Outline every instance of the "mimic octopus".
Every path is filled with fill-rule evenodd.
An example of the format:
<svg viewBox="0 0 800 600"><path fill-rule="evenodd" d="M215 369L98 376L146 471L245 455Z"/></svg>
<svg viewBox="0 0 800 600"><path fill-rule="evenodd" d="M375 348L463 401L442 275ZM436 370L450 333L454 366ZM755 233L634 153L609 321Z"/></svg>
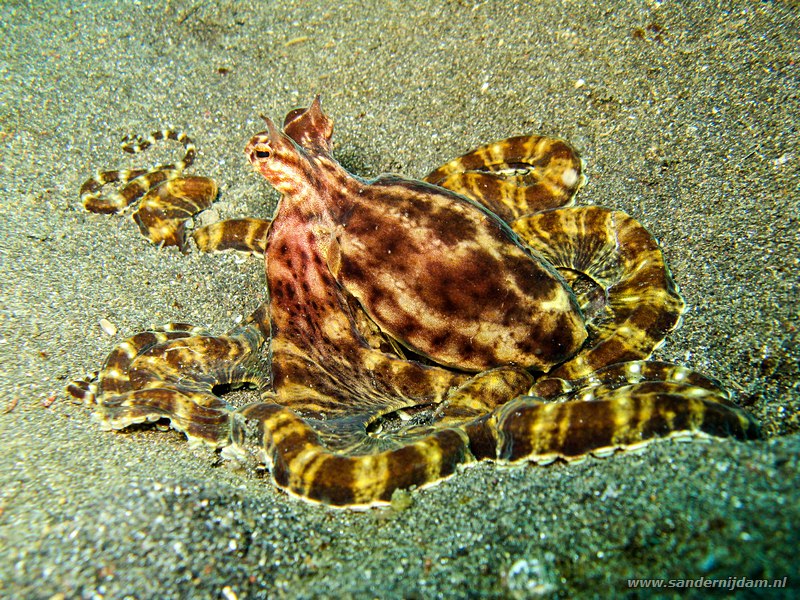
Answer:
<svg viewBox="0 0 800 600"><path fill-rule="evenodd" d="M224 221L195 230L193 237L201 251L236 249L264 254L268 299L240 325L221 337L186 324L173 324L137 334L116 346L95 379L72 381L67 391L95 408L95 417L106 430L166 419L193 442L203 442L233 455L243 452L246 419L257 420L264 459L277 486L306 501L353 508L388 504L396 491L431 485L455 473L460 466L484 460L502 463L573 461L642 447L656 438L759 437L758 424L712 379L678 365L646 360L680 321L684 304L653 235L626 213L596 206L570 206L584 180L581 160L567 142L542 136L515 137L480 147L417 180L386 174L370 181L350 174L332 156L332 121L322 110L318 96L309 108L290 111L281 130L266 117L267 130L254 136L244 150L249 161L282 195L271 222L255 219ZM133 153L164 137L181 141L188 151L182 162L145 171L108 171L88 180L81 191L87 210L115 213L145 195L134 218L151 241L187 248L184 221L213 202L217 186L209 179L184 175L196 152L187 136L166 131L125 144ZM260 401L236 409L216 392L246 383L259 389ZM127 184L122 190L103 197L99 189L113 180Z"/></svg>

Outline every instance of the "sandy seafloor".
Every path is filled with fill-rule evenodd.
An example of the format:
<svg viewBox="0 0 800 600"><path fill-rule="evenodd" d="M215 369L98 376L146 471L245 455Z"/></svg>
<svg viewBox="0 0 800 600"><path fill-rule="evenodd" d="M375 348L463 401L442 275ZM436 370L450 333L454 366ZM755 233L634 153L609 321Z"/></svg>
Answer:
<svg viewBox="0 0 800 600"><path fill-rule="evenodd" d="M0 6L0 186L0 412L0 596L12 598L513 597L646 597L627 587L627 578L787 578L789 588L770 592L774 598L798 593L800 532L798 373L799 22L797 2L535 2L523 4L422 1L412 3L100 2L3 2ZM478 465L431 489L413 493L414 505L403 511L341 512L301 503L276 490L258 469L230 470L208 450L191 450L177 432L145 427L122 435L100 432L88 410L64 398L66 380L97 368L115 342L154 323L185 320L222 333L264 299L262 264L253 257L158 250L141 237L131 219L84 213L76 193L83 180L100 168L152 163L159 152L132 159L119 152L118 139L171 124L191 132L201 150L192 172L216 178L221 190L214 216L269 215L276 197L243 158L244 143L262 127L259 112L278 119L318 93L336 124L337 155L349 169L366 176L389 170L417 176L482 142L539 131L569 139L586 158L588 181L577 202L624 209L657 235L690 307L684 323L655 355L716 376L763 425L765 442L655 443L641 452L548 467ZM119 329L111 338L97 324L103 317Z"/></svg>

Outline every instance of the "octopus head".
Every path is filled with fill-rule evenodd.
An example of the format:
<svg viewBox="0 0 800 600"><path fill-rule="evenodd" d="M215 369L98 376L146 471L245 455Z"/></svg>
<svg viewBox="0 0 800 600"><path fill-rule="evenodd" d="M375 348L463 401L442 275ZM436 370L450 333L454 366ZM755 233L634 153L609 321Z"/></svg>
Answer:
<svg viewBox="0 0 800 600"><path fill-rule="evenodd" d="M245 149L245 153L249 161L276 189L285 194L295 192L306 184L311 176L312 171L306 151L287 135L276 127L274 123L268 117L263 117L267 125L267 130L257 134L250 140Z"/></svg>

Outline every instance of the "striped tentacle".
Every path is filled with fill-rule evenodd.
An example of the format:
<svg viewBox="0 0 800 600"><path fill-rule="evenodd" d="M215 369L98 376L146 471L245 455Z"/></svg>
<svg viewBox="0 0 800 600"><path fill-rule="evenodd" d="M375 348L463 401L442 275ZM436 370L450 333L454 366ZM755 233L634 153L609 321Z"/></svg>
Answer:
<svg viewBox="0 0 800 600"><path fill-rule="evenodd" d="M350 508L365 508L390 502L394 491L427 485L441 480L453 474L458 465L475 460L469 452L469 441L465 432L456 428L441 429L415 439L409 439L401 447L377 453L358 455L331 452L322 442L318 434L305 420L289 409L275 403L258 403L242 410L245 417L258 420L267 459L270 464L273 478L278 486L303 500Z"/></svg>
<svg viewBox="0 0 800 600"><path fill-rule="evenodd" d="M172 323L157 327L153 327L147 331L141 332L116 345L109 354L101 370L86 380L71 381L66 387L67 393L88 406L94 406L107 396L123 393L131 390L130 373L131 364L136 358L156 345L195 334L203 334L204 330L188 324L180 323Z"/></svg>
<svg viewBox="0 0 800 600"><path fill-rule="evenodd" d="M616 364L601 370L582 380L569 382L552 378L537 382L532 391L552 400L544 403L541 396L520 397L503 406L497 413L498 448L497 457L502 461L516 462L523 460L544 464L560 459L572 462L581 460L590 454L600 457L608 456L618 450L637 450L659 438L685 440L701 437L732 437L744 440L760 438L760 429L752 417L729 400L728 395L715 381L683 367L660 362L634 361Z"/></svg>
<svg viewBox="0 0 800 600"><path fill-rule="evenodd" d="M494 213L507 222L543 210L571 204L575 194L585 181L582 171L582 161L575 151L564 141L542 136L519 136L485 145L447 163L426 176L424 181L449 189L481 203Z"/></svg>
<svg viewBox="0 0 800 600"><path fill-rule="evenodd" d="M270 225L270 221L252 218L226 220L211 224L197 229L193 234L194 239L199 249L204 252L210 252L232 250L252 253L256 255L263 256L266 246L266 237Z"/></svg>
<svg viewBox="0 0 800 600"><path fill-rule="evenodd" d="M575 288L582 278L588 278L589 291L578 295L586 315L589 338L577 356L551 371L551 375L567 379L577 379L605 366L622 361L646 358L660 345L667 334L679 325L684 305L677 286L672 279L656 240L642 225L624 213L599 207L570 207L543 212L514 222L511 227L534 249L557 268Z"/></svg>
<svg viewBox="0 0 800 600"><path fill-rule="evenodd" d="M202 442L217 447L227 446L232 442L241 442L243 435L239 422L234 419L232 408L214 392L214 386L249 382L265 388L268 379L259 361L259 351L265 340L261 331L255 324L249 323L224 336L214 337L202 329L183 324L172 324L155 331L142 332L123 342L112 351L93 389L84 382L75 382L68 386L68 392L97 407L93 417L105 429L122 429L133 424L168 419L174 429L184 432L192 443Z"/></svg>
<svg viewBox="0 0 800 600"><path fill-rule="evenodd" d="M147 138L136 136L123 138L121 148L127 153L136 154L145 150L160 140L168 139L180 142L185 147L185 156L176 163L156 166L147 169L115 170L102 171L85 181L80 190L81 201L88 211L102 213L117 213L126 208L158 184L177 177L192 164L196 156L196 145L184 132L176 132L170 129L152 132ZM102 187L112 183L126 184L121 190L107 194L100 193Z"/></svg>
<svg viewBox="0 0 800 600"><path fill-rule="evenodd" d="M188 219L209 207L217 195L217 186L214 180L204 177L189 176L171 179L147 192L143 198L138 210L133 213L132 217L139 227L142 234L155 244L167 246L176 246L183 252L187 251L186 224Z"/></svg>
<svg viewBox="0 0 800 600"><path fill-rule="evenodd" d="M122 150L132 154L142 152L160 140L175 140L185 147L184 157L176 163L161 165L146 169L101 171L85 182L79 190L84 208L92 212L109 214L121 212L142 198L140 206L132 216L143 234L156 244L178 246L182 252L186 250L185 227L187 219L210 206L217 194L217 185L212 179L201 177L184 177L183 173L193 162L197 153L195 143L184 133L167 129L154 132L148 137L125 137L122 142ZM105 186L113 183L122 183L121 189L106 193L102 191Z"/></svg>

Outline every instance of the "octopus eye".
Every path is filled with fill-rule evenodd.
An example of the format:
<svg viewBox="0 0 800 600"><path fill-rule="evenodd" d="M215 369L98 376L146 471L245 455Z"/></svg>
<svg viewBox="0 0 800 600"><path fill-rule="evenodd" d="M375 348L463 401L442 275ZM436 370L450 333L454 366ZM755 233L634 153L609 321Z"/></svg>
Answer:
<svg viewBox="0 0 800 600"><path fill-rule="evenodd" d="M256 150L254 154L259 159L265 159L270 158L271 154L272 153L268 150Z"/></svg>

